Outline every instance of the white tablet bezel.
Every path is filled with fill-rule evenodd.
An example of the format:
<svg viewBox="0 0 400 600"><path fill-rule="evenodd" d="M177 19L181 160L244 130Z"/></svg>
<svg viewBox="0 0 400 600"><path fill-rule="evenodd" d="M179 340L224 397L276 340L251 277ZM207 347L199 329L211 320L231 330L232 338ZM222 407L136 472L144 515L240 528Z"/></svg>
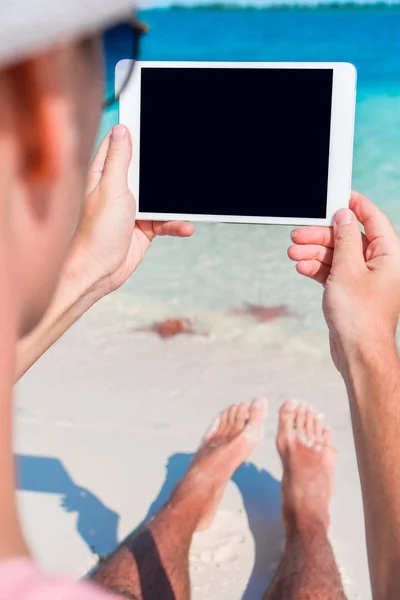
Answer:
<svg viewBox="0 0 400 600"><path fill-rule="evenodd" d="M137 218L141 220L174 220L241 223L299 225L330 225L337 210L348 206L351 192L352 161L353 153L356 89L356 69L351 63L259 62L207 62L137 61L130 83L120 98L120 123L128 127L131 131L133 143L133 157L129 175L129 185L137 200L138 211ZM332 111L327 202L327 217L322 219L307 218L261 217L226 215L205 215L145 213L140 211L139 179L141 85L141 68L186 68L230 68L235 69L248 68L311 69L333 69ZM116 71L116 89L125 81L132 61L125 60L117 64Z"/></svg>

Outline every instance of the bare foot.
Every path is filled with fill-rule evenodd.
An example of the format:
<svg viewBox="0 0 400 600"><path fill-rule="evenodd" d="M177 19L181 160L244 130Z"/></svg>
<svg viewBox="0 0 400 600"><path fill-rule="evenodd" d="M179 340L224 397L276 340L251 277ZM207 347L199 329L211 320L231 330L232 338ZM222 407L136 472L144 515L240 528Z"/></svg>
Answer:
<svg viewBox="0 0 400 600"><path fill-rule="evenodd" d="M300 404L294 401L288 401L281 407L277 442L277 446L283 465L282 493L283 503L282 513L285 526L287 530L300 529L304 528L308 530L314 526L322 526L328 530L330 520L329 513L329 505L333 494L334 480L335 452L332 446L330 430L324 427L322 415L316 415L314 411L304 404Z"/></svg>
<svg viewBox="0 0 400 600"><path fill-rule="evenodd" d="M263 432L264 402L258 399L251 404L234 405L221 413L214 421L210 429L204 437L203 442L195 456L188 471L177 487L172 498L179 501L189 501L195 497L199 499L201 507L198 523L196 531L204 530L210 526L226 486L234 473L255 449L262 437Z"/></svg>

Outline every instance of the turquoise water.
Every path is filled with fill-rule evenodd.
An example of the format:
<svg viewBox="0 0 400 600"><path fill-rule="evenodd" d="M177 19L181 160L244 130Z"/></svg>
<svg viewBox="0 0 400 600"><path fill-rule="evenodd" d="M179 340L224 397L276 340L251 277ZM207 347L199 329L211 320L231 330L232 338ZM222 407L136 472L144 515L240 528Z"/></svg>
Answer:
<svg viewBox="0 0 400 600"><path fill-rule="evenodd" d="M400 206L397 202L400 178L396 173L396 150L400 137L400 108L398 99L400 86L400 8L338 9L333 8L272 10L265 9L209 10L204 9L172 9L143 11L140 16L151 25L151 33L144 38L142 58L152 60L261 60L348 61L354 63L358 70L359 85L354 172L354 185L372 196L389 211L391 216L400 222ZM115 110L108 118L106 128L117 120Z"/></svg>
<svg viewBox="0 0 400 600"><path fill-rule="evenodd" d="M313 9L154 9L141 12L141 16L152 28L143 43L142 58L152 60L205 60L346 61L354 63L358 70L358 95L353 186L368 195L384 209L395 223L400 225L400 175L398 167L398 149L400 138L400 8L320 8ZM143 306L152 303L160 307L160 312L183 311L195 313L200 310L221 311L250 302L266 304L288 304L300 314L302 326L319 329L322 324L320 316L320 292L315 284L301 280L293 272L293 267L286 257L289 233L286 228L215 225L198 225L196 236L189 242L171 240L155 246L146 262L126 289L133 301ZM102 127L103 133L118 119L115 109L105 117Z"/></svg>

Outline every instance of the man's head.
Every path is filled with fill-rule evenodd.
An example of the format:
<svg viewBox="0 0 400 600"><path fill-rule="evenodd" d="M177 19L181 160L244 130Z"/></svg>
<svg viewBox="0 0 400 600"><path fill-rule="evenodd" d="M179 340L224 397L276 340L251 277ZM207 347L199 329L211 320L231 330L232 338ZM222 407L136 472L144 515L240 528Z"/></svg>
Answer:
<svg viewBox="0 0 400 600"><path fill-rule="evenodd" d="M47 308L53 293L79 219L85 188L87 171L100 120L104 95L104 65L101 32L106 23L117 22L116 4L126 6L119 16L121 21L127 16L129 0L79 0L51 1L52 8L57 7L60 22L67 22L69 29L62 32L59 41L54 40L54 26L50 30L46 12L40 13L40 4L51 4L46 0L33 3L39 12L37 24L30 19L30 27L42 29L42 36L35 29L30 48L26 46L26 35L21 31L22 42L18 46L18 29L14 32L13 43L6 46L0 45L0 287L7 286L12 294L20 336L25 334L37 324ZM18 9L23 12L33 1L25 0ZM0 39L4 21L0 4ZM77 5L76 20L73 14L73 4ZM12 13L13 9L6 4L6 12ZM10 45L14 48L14 56L10 55ZM17 20L22 22L24 17L20 13ZM90 26L90 16L95 22ZM97 23L100 12L102 19ZM52 25L55 17L51 14Z"/></svg>

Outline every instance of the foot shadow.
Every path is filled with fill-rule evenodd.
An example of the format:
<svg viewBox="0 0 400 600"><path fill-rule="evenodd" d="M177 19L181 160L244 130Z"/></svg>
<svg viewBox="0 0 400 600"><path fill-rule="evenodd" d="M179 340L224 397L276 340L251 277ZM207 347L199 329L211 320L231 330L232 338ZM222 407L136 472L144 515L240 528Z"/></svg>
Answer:
<svg viewBox="0 0 400 600"><path fill-rule="evenodd" d="M284 532L280 517L281 505L280 483L264 469L258 469L253 463L246 463L236 471L232 479L241 494L248 519L249 527L253 537L255 546L255 557L253 570L242 600L254 600L262 598L270 584L276 571L282 552L282 547L284 539ZM138 529L167 503L174 488L187 471L187 470L194 455L179 453L170 457L167 463L167 471L164 483L156 499L151 505L145 518Z"/></svg>
<svg viewBox="0 0 400 600"><path fill-rule="evenodd" d="M55 458L24 455L17 455L18 489L24 491L62 495L61 506L67 512L78 512L76 530L92 552L102 557L113 552L118 546L117 534L119 521L119 515L105 506L96 496L83 487L76 485L60 460ZM284 537L280 519L280 483L265 470L259 470L254 464L246 463L234 474L232 480L237 486L242 496L255 546L255 558L253 570L247 587L242 600L257 600L262 597L270 583L277 566ZM151 505L146 516L134 531L139 532L145 523L159 511L168 501L174 488L186 472L193 457L192 454L177 453L169 458L165 480L157 497Z"/></svg>
<svg viewBox="0 0 400 600"><path fill-rule="evenodd" d="M148 511L145 517L138 527L137 529L139 529L159 511L168 501L173 491L177 484L183 477L187 471L194 455L192 454L177 453L169 457L166 466L166 474L164 482L157 497L150 506Z"/></svg>
<svg viewBox="0 0 400 600"><path fill-rule="evenodd" d="M18 490L42 493L61 495L61 507L67 512L77 512L76 528L80 536L94 554L101 556L107 555L115 549L118 544L117 534L119 521L119 515L104 505L99 498L83 487L76 485L60 460L56 458L26 455L15 455L18 478Z"/></svg>
<svg viewBox="0 0 400 600"><path fill-rule="evenodd" d="M281 520L281 501L280 482L273 477L269 472L263 469L258 469L253 463L246 463L237 470L232 479L237 486L241 494L248 519L249 527L254 540L255 550L254 566L246 589L241 600L254 600L262 598L270 585L275 574L282 554L282 550L285 537L284 530Z"/></svg>

